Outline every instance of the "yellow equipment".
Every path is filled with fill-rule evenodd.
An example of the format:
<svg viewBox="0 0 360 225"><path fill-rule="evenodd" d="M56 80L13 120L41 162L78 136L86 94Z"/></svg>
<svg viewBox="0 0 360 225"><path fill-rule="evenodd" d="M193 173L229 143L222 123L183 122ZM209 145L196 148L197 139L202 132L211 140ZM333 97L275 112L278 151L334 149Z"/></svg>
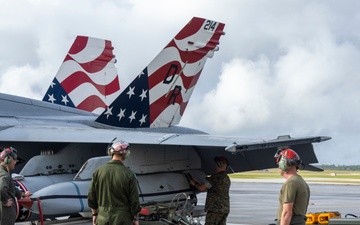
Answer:
<svg viewBox="0 0 360 225"><path fill-rule="evenodd" d="M330 212L324 212L310 213L306 214L307 219L306 224L328 224L329 222L329 218L341 218L341 214L337 211L334 211Z"/></svg>

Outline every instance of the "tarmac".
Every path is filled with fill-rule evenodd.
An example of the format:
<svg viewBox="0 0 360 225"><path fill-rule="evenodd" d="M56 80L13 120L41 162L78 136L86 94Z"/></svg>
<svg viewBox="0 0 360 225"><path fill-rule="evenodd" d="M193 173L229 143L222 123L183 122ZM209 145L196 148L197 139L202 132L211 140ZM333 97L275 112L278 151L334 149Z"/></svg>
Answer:
<svg viewBox="0 0 360 225"><path fill-rule="evenodd" d="M230 190L230 199L231 211L227 220L227 224L232 225L265 225L274 224L277 214L277 210L279 202L278 198L280 189L284 181L283 177L278 179L232 179L232 184ZM342 218L349 217L351 213L355 216L360 216L360 184L354 183L329 182L328 180L319 181L319 179L306 179L310 187L311 192L310 203L308 209L308 213L328 212L339 212ZM44 222L47 224L87 225L92 225L91 219L75 220L71 220ZM202 193L198 195L199 204L204 204L207 193ZM205 219L201 217L201 224L204 224ZM17 225L29 224L27 223L17 223Z"/></svg>

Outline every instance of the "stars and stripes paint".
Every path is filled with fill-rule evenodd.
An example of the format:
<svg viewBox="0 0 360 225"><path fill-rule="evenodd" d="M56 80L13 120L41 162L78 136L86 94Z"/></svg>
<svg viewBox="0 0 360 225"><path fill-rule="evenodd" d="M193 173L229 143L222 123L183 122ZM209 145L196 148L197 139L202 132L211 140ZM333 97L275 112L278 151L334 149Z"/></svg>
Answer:
<svg viewBox="0 0 360 225"><path fill-rule="evenodd" d="M113 54L113 48L111 42L106 40L83 36L77 36L73 44L65 58L60 68L43 99L43 101L51 102L57 104L73 107L98 114L102 113L106 109L109 104L113 102L120 93L120 87L118 75L115 66L116 60Z"/></svg>
<svg viewBox="0 0 360 225"><path fill-rule="evenodd" d="M32 214L30 210L24 207L16 202L17 218L16 222L21 222L26 221L30 218L31 214ZM14 181L15 187L16 188L22 192L24 192L28 191L26 187L19 181Z"/></svg>
<svg viewBox="0 0 360 225"><path fill-rule="evenodd" d="M224 33L223 31L225 24L201 18L194 17L170 42L133 81L97 119L97 122L112 126L133 128L148 127L167 127L178 124L183 114L207 59L213 56L214 52L218 50L219 39Z"/></svg>

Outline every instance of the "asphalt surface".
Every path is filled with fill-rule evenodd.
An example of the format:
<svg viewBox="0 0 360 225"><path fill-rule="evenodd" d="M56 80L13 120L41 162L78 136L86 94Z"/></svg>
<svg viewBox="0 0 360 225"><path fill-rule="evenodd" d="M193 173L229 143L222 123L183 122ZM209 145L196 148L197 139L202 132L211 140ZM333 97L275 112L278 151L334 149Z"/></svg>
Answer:
<svg viewBox="0 0 360 225"><path fill-rule="evenodd" d="M230 191L231 205L231 211L227 220L228 224L264 225L273 224L277 214L278 202L278 195L284 179L280 178L279 179L259 180L232 180L232 183ZM360 185L333 183L321 183L308 181L311 191L310 206L309 204L308 213L327 212L331 212L336 211L340 213L342 218L343 218L348 214L360 215ZM89 220L77 221L67 221L60 224L92 225L91 221ZM199 195L198 194L199 204L204 203L206 197L206 193L203 193ZM200 224L204 224L205 221L203 217Z"/></svg>
<svg viewBox="0 0 360 225"><path fill-rule="evenodd" d="M277 210L279 202L278 199L280 189L284 180L282 179L275 179L277 180L249 181L233 181L232 184L230 193L231 201L231 211L229 216L227 222L233 224L248 224L255 225L272 224L277 216ZM360 185L354 185L334 183L314 183L309 181L308 183L311 191L310 203L308 209L308 213L327 212L337 211L341 213L341 217L345 217L345 215L350 213L356 215L360 215L360 191Z"/></svg>

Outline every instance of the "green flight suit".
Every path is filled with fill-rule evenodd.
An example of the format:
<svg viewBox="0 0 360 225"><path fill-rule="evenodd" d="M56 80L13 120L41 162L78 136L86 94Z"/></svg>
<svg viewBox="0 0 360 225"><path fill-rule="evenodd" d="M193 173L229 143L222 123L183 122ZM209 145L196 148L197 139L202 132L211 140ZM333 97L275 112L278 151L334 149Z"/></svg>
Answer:
<svg viewBox="0 0 360 225"><path fill-rule="evenodd" d="M13 180L10 173L8 172L6 167L2 166L0 166L0 189L1 203L2 205L0 213L0 224L3 225L14 225L17 216L16 207L16 202L15 198L21 199L22 192L16 188ZM13 205L9 207L4 206L10 197L11 198L13 199Z"/></svg>
<svg viewBox="0 0 360 225"><path fill-rule="evenodd" d="M120 161L116 160L111 160L106 164L98 168L93 174L92 179L88 193L88 206L93 209L98 209L98 214L96 224L101 225L105 224L110 225L131 225L134 216L140 211L140 207L138 189L136 178L132 171L128 168Z"/></svg>

